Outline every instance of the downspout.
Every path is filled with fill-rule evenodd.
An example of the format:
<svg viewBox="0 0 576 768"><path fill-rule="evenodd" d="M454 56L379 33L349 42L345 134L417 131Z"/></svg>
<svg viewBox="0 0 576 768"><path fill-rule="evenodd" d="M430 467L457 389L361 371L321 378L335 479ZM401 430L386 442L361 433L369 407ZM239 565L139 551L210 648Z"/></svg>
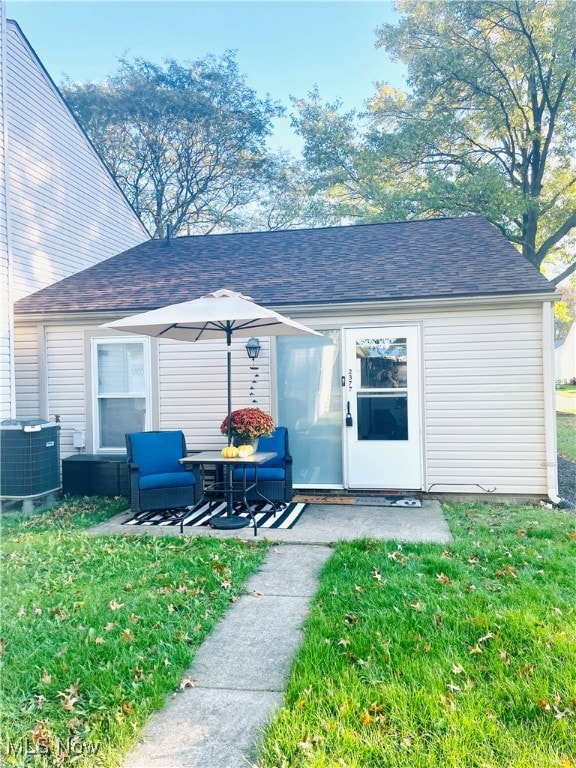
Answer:
<svg viewBox="0 0 576 768"><path fill-rule="evenodd" d="M560 505L563 500L558 495L557 429L556 420L555 386L554 329L553 302L544 302L542 306L543 364L544 405L545 427L545 447L546 459L547 493L549 499L555 506Z"/></svg>

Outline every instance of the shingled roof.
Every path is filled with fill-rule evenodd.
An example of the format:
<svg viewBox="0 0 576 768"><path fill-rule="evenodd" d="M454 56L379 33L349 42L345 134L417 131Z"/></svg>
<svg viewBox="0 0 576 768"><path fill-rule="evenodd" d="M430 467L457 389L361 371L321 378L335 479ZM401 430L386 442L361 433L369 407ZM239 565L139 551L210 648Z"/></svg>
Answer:
<svg viewBox="0 0 576 768"><path fill-rule="evenodd" d="M237 290L261 304L274 306L452 297L513 295L554 292L554 287L484 217L464 217L324 228L180 237L170 240L150 240L20 300L16 305L17 314L99 311L138 312L196 298L221 287Z"/></svg>

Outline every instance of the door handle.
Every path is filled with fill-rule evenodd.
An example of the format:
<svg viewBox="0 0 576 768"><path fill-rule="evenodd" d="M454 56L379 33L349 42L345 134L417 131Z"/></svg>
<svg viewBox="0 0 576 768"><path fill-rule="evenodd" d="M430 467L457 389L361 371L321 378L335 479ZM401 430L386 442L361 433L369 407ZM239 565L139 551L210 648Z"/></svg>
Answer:
<svg viewBox="0 0 576 768"><path fill-rule="evenodd" d="M345 419L345 423L346 427L352 427L353 425L353 421L352 416L350 410L350 401L348 401L347 404L347 410Z"/></svg>

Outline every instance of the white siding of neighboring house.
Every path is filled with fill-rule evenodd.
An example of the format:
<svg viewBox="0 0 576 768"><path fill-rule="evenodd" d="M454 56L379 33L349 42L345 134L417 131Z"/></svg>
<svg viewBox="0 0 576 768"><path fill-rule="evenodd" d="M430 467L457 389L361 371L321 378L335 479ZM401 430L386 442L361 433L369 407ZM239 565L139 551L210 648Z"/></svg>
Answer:
<svg viewBox="0 0 576 768"><path fill-rule="evenodd" d="M10 283L9 279L10 265L7 212L6 187L6 173L5 150L6 141L5 128L5 89L4 85L5 65L5 30L6 26L3 5L0 1L0 315L0 419L7 418L11 415L12 397L12 374L11 357L12 335Z"/></svg>
<svg viewBox="0 0 576 768"><path fill-rule="evenodd" d="M567 335L562 344L555 352L555 372L556 380L562 383L571 383L576 377L576 322L573 322Z"/></svg>
<svg viewBox="0 0 576 768"><path fill-rule="evenodd" d="M423 379L422 385L425 481L423 489L439 493L484 493L481 488L494 489L497 494L545 495L547 491L542 316L542 305L536 304L454 307L432 303L424 309L391 309L372 315L358 313L319 319L318 314L294 317L304 323L320 329L356 325L419 323L422 329ZM156 428L184 428L189 448L216 447L221 444L218 427L226 411L226 344L215 342L188 344L165 341L158 344L159 419ZM85 333L90 327L71 323L46 327L48 398L49 415L60 414L63 457L72 453L72 429L87 427L91 418L84 403ZM243 349L246 340L237 340L233 347L233 408L252 405L249 390L253 372ZM267 343L258 362L257 406L269 410L273 385L269 376L269 348ZM32 392L34 385L20 380L18 386ZM103 332L95 325L90 328L96 337Z"/></svg>
<svg viewBox="0 0 576 768"><path fill-rule="evenodd" d="M9 209L13 256L13 301L148 239L146 232L104 166L16 25L7 22L6 114L8 133Z"/></svg>

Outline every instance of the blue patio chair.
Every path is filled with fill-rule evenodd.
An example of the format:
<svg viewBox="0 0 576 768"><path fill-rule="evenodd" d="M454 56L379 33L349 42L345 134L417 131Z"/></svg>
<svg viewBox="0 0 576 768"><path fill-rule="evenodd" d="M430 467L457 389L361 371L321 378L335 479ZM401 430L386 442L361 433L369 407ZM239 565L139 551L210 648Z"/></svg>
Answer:
<svg viewBox="0 0 576 768"><path fill-rule="evenodd" d="M286 427L277 427L272 436L258 438L258 452L277 452L277 457L260 465L257 470L257 487L250 490L247 495L248 501L263 501L262 496L276 504L287 504L293 499L292 474L292 457L289 452L288 431ZM254 483L255 468L247 468L246 477L248 483ZM242 469L236 468L233 472L233 481L242 481ZM241 498L241 494L235 492L234 497L236 501Z"/></svg>
<svg viewBox="0 0 576 768"><path fill-rule="evenodd" d="M187 455L184 433L180 430L174 431L154 431L126 434L127 457L130 481L130 507L135 516L140 518L150 516L152 512L161 511L168 515L172 510L181 510L194 504L197 499L197 476L179 463L179 459Z"/></svg>

